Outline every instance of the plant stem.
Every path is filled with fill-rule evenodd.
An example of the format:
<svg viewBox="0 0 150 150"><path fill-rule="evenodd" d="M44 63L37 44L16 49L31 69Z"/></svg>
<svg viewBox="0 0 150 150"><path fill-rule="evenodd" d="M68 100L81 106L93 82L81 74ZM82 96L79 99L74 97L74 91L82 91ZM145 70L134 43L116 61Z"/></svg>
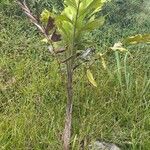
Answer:
<svg viewBox="0 0 150 150"><path fill-rule="evenodd" d="M73 97L73 79L72 64L70 60L68 63L67 61L67 102L66 113L65 122L65 126L64 130L63 137L64 150L69 150L70 141L71 135L71 131L72 117L72 113Z"/></svg>
<svg viewBox="0 0 150 150"><path fill-rule="evenodd" d="M67 104L66 109L65 126L63 136L63 142L64 150L69 150L70 148L71 131L72 119L72 115L73 99L73 71L74 57L72 57L69 61L68 60L66 64L67 66ZM75 55L75 49L76 33L76 29L78 17L80 5L80 2L81 4L80 0L79 0L77 9L75 21L74 23L73 36L71 44L68 50L69 50L69 51L68 55L69 54L67 58L69 58L71 56Z"/></svg>

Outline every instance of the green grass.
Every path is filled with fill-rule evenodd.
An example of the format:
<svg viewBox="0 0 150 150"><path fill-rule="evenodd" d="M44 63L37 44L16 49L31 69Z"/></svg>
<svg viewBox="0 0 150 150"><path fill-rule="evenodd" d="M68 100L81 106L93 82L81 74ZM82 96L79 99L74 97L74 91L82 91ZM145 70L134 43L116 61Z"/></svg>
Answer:
<svg viewBox="0 0 150 150"><path fill-rule="evenodd" d="M0 42L1 51L0 52L0 149L5 150L62 150L62 143L60 138L64 127L64 118L66 101L65 82L62 83L59 73L57 64L53 59L45 46L40 42L40 38L35 29L24 19L17 17L19 16L9 17L1 13L0 16L1 21ZM135 47L129 47L132 56L124 54L112 54L106 58L108 70L104 70L100 62L95 64L91 69L98 84L98 88L92 87L87 80L84 70L82 68L76 71L74 82L74 99L73 122L72 149L77 150L79 149L81 141L85 140L85 147L87 148L89 142L98 139L118 144L123 150L150 150L150 91L150 69L150 60L149 45L140 45ZM109 40L106 34L103 35L105 43L111 45L111 37Z"/></svg>

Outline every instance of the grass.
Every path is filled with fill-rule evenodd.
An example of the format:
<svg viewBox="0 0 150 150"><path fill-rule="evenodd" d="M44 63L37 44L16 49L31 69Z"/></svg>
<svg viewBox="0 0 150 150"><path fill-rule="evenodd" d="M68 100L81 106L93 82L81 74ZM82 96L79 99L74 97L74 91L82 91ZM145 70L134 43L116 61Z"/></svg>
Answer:
<svg viewBox="0 0 150 150"><path fill-rule="evenodd" d="M9 17L2 13L0 14L1 24L1 29L0 33L1 37L0 42L1 49L0 56L0 114L0 149L5 150L60 150L62 149L61 136L64 125L64 119L66 100L66 94L64 84L59 76L58 67L56 63L50 55L46 47L40 42L40 38L35 29L24 19L17 16ZM74 150L80 149L80 146L83 141L86 148L91 141L98 139L118 144L123 150L149 150L150 144L150 88L150 71L149 73L150 64L149 45L141 45L134 47L129 47L132 56L125 54L112 54L106 58L107 62L108 72L104 70L100 62L95 64L91 69L98 84L98 88L92 87L87 80L84 70L82 68L76 71L74 82L74 98L72 148ZM107 36L109 36L104 34L103 36L106 43L111 45Z"/></svg>

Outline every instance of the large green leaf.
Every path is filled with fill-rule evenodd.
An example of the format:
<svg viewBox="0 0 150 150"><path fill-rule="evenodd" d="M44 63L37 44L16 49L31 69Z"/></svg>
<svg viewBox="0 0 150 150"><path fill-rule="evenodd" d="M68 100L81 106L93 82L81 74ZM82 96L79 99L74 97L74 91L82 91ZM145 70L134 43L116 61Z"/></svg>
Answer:
<svg viewBox="0 0 150 150"><path fill-rule="evenodd" d="M77 8L77 5L75 0L65 0L64 3L65 4L68 6L70 6L76 8Z"/></svg>
<svg viewBox="0 0 150 150"><path fill-rule="evenodd" d="M87 16L89 13L90 15L95 13L101 10L102 7L106 1L107 0L88 0L86 1L88 2L84 2L87 0L84 0L83 1L81 4L83 3L83 7L80 12L81 13L79 13L81 17L82 15Z"/></svg>
<svg viewBox="0 0 150 150"><path fill-rule="evenodd" d="M56 23L58 29L62 36L64 40L68 42L71 38L72 40L73 32L73 25L70 19L63 15L62 15L58 17Z"/></svg>
<svg viewBox="0 0 150 150"><path fill-rule="evenodd" d="M71 18L69 18L64 14L60 15L56 17L56 22L70 22L68 23L73 24L72 20L69 19Z"/></svg>
<svg viewBox="0 0 150 150"><path fill-rule="evenodd" d="M70 6L69 6L65 8L61 14L67 16L67 19L68 17L71 21L75 21L74 20L76 16L76 9L74 7Z"/></svg>
<svg viewBox="0 0 150 150"><path fill-rule="evenodd" d="M98 19L96 19L93 21L89 22L84 26L82 27L81 32L82 32L85 31L83 32L87 31L88 31L88 32L98 28L102 26L104 23L105 19L106 18L102 17Z"/></svg>

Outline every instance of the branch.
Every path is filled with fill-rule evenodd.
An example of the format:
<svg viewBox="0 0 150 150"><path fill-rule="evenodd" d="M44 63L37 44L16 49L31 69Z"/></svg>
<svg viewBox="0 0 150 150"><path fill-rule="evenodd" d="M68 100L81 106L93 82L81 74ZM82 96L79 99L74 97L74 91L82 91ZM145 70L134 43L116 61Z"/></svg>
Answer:
<svg viewBox="0 0 150 150"><path fill-rule="evenodd" d="M17 0L17 4L21 7L23 11L34 25L39 29L41 33L45 35L45 30L43 26L39 24L37 19L35 18L37 17L34 17L27 5L25 0L22 2L20 1L22 0Z"/></svg>
<svg viewBox="0 0 150 150"><path fill-rule="evenodd" d="M48 30L52 28L53 26L54 28L53 23L54 19L53 21L51 17L50 17L47 25L46 28L42 26L39 22L38 18L34 16L29 8L26 3L26 0L25 0L22 2L21 0L17 0L16 3L21 7L23 11L27 16L30 20L39 30L45 37L50 43L52 46L55 54L64 52L66 49L62 50L62 49L59 51L60 50L56 51L53 45L53 42L56 42L62 40L60 39L61 35L57 34L55 29L52 35L48 35ZM50 22L51 21L53 22ZM51 23L53 24L50 24Z"/></svg>

